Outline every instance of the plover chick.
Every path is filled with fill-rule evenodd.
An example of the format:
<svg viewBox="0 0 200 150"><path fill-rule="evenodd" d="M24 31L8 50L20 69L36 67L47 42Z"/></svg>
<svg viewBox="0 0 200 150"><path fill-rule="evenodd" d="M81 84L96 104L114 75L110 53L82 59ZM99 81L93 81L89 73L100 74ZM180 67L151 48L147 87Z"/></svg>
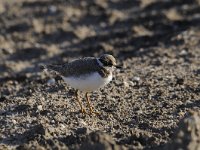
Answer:
<svg viewBox="0 0 200 150"><path fill-rule="evenodd" d="M73 88L76 89L76 97L78 104L79 102L80 108L82 113L86 113L86 111L81 102L78 95L78 91L82 91L85 92L85 96L86 98L87 104L90 110L90 114L94 113L98 115L98 112L95 112L92 107L89 98L88 93L96 90L102 87L103 87L111 81L113 76L112 73L114 70L114 68L122 68L118 66L117 67L116 60L112 55L106 54L104 54L98 58L92 57L87 57L80 59L75 60L61 65L51 65L43 66L43 69L52 70L60 74L64 81Z"/></svg>

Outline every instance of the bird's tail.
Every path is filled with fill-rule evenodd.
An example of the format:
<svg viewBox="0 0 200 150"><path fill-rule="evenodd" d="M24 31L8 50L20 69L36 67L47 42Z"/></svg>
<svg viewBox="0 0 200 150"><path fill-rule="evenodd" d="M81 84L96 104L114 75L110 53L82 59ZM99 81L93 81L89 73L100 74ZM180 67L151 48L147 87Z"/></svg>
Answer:
<svg viewBox="0 0 200 150"><path fill-rule="evenodd" d="M54 72L58 72L59 73L61 69L61 67L56 65L40 65L40 69L44 71L45 72L49 72L47 71Z"/></svg>

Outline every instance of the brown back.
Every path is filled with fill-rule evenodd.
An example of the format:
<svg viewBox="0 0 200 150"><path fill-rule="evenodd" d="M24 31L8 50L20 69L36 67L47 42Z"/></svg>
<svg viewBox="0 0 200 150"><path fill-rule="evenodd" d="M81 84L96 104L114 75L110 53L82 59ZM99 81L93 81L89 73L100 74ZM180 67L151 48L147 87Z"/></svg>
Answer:
<svg viewBox="0 0 200 150"><path fill-rule="evenodd" d="M97 71L101 74L100 75L105 77L106 70L108 74L109 73L106 69L100 66L99 65L96 59L97 58L91 57L85 57L87 58L79 59L75 60L71 62L63 64L64 65L48 65L47 68L51 70L53 70L57 72L63 76L67 77L74 76L79 77L81 75L86 74Z"/></svg>

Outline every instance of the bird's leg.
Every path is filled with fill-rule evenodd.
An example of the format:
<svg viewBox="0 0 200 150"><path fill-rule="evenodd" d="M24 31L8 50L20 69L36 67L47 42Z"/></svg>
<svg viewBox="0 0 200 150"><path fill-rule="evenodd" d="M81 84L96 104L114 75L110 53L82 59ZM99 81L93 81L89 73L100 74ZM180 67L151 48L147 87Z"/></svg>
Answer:
<svg viewBox="0 0 200 150"><path fill-rule="evenodd" d="M87 102L87 104L90 110L90 114L95 113L97 115L99 115L99 113L94 111L92 107L89 99L88 93L87 91L85 95Z"/></svg>
<svg viewBox="0 0 200 150"><path fill-rule="evenodd" d="M87 114L86 113L86 111L83 107L81 102L79 98L78 91L78 90L75 91L77 102L78 100L79 105L81 109L81 113Z"/></svg>

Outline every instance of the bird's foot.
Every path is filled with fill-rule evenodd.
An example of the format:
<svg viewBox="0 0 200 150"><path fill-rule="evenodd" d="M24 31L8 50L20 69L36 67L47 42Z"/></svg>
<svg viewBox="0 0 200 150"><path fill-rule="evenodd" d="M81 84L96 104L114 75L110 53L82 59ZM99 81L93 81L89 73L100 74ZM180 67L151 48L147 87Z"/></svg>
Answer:
<svg viewBox="0 0 200 150"><path fill-rule="evenodd" d="M95 111L92 109L90 109L90 115L95 114L96 115L100 115L100 113L96 111Z"/></svg>
<svg viewBox="0 0 200 150"><path fill-rule="evenodd" d="M83 114L87 114L86 110L83 108L81 110L82 115Z"/></svg>

